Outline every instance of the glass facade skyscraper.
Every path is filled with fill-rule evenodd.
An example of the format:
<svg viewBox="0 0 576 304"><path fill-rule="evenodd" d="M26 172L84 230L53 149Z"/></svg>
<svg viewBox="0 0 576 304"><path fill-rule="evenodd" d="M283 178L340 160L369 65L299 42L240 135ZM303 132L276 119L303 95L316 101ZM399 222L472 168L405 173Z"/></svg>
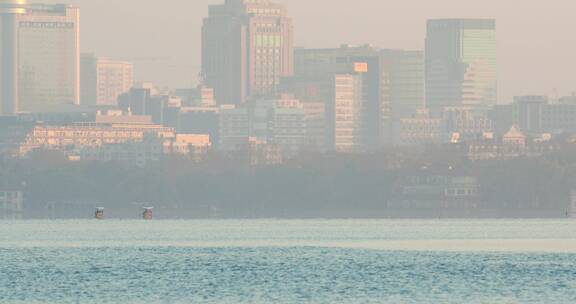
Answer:
<svg viewBox="0 0 576 304"><path fill-rule="evenodd" d="M463 105L491 106L497 103L497 63L496 40L496 22L492 19L439 19L428 21L426 43L426 105L434 111L443 107Z"/></svg>

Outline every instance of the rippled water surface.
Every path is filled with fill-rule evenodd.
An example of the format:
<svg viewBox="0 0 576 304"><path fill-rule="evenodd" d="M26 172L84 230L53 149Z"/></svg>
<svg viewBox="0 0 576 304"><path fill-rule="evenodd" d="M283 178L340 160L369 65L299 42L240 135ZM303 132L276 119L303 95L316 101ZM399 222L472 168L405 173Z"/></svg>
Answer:
<svg viewBox="0 0 576 304"><path fill-rule="evenodd" d="M303 221L30 221L0 222L0 303L400 303L576 303L576 222L544 220L497 221L481 220L425 221L313 220Z"/></svg>

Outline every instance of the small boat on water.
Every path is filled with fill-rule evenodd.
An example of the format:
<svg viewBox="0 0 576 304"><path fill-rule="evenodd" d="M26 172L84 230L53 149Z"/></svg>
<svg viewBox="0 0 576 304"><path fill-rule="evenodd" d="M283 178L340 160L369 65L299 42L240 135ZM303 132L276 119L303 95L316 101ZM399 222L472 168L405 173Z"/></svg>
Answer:
<svg viewBox="0 0 576 304"><path fill-rule="evenodd" d="M143 215L142 215L144 220L152 220L153 218L153 207L143 207Z"/></svg>
<svg viewBox="0 0 576 304"><path fill-rule="evenodd" d="M95 219L99 220L103 220L104 218L104 212L105 208L101 207L97 207L99 208L96 208L95 213Z"/></svg>

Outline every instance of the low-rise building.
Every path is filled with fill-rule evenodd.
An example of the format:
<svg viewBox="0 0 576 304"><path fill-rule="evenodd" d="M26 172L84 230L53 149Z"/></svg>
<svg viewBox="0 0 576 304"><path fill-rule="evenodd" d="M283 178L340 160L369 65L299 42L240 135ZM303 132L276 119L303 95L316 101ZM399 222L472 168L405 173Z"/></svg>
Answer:
<svg viewBox="0 0 576 304"><path fill-rule="evenodd" d="M77 156L82 149L89 148L98 148L106 145L136 142L142 142L147 137L152 137L164 139L171 139L175 138L176 134L174 129L152 124L149 117L137 116L105 115L107 116L97 116L95 122L83 123L59 124L51 124L39 122L33 122L23 138L17 139L8 136L7 141L14 140L13 142L7 142L2 146L14 146L13 152L12 156L25 157L32 151L37 150L58 150L63 152L69 156Z"/></svg>
<svg viewBox="0 0 576 304"><path fill-rule="evenodd" d="M303 104L298 100L289 95L283 95L279 98L274 100L264 100L255 103L253 113L252 135L256 136L262 140L270 144L279 146L282 151L287 157L291 157L300 153L304 147L306 139L307 128L306 127L306 116Z"/></svg>
<svg viewBox="0 0 576 304"><path fill-rule="evenodd" d="M419 109L417 113L413 116L408 118L403 118L399 120L399 125L394 132L393 141L395 145L405 146L414 145L419 145L436 144L441 143L447 139L447 136L442 126L442 119L438 118L432 118L427 109Z"/></svg>
<svg viewBox="0 0 576 304"><path fill-rule="evenodd" d="M559 150L561 145L552 140L550 134L545 134L538 137L529 137L522 132L519 127L514 125L502 136L498 137L490 133L486 134L481 139L464 142L467 152L467 156L470 160L509 159L520 157L535 157Z"/></svg>
<svg viewBox="0 0 576 304"><path fill-rule="evenodd" d="M24 211L24 207L23 192L19 191L0 190L0 219L22 219Z"/></svg>
<svg viewBox="0 0 576 304"><path fill-rule="evenodd" d="M572 190L571 192L570 199L570 204L569 204L567 212L567 216L571 218L576 218L576 190Z"/></svg>
<svg viewBox="0 0 576 304"><path fill-rule="evenodd" d="M151 162L155 162L161 160L164 152L162 142L154 138L147 138L141 141L130 141L119 143L110 143L97 146L90 146L84 147L79 150L79 160L85 161L114 162L128 163L140 167L144 167Z"/></svg>
<svg viewBox="0 0 576 304"><path fill-rule="evenodd" d="M391 212L396 212L403 215L403 210L410 211L406 213L416 217L419 214L429 216L435 214L438 216L444 216L473 214L473 211L479 208L480 202L480 185L479 181L476 177L463 175L451 174L429 174L423 173L406 177L401 182L400 191L395 199L388 203L388 207Z"/></svg>
<svg viewBox="0 0 576 304"><path fill-rule="evenodd" d="M110 143L99 146L95 146L85 147L80 150L80 160L86 161L117 162L130 163L144 168L148 163L158 161L167 155L177 155L187 157L192 160L197 161L203 160L211 146L209 135L197 134L177 134L173 137L158 137L153 134L147 134L142 141L129 141L121 143Z"/></svg>
<svg viewBox="0 0 576 304"><path fill-rule="evenodd" d="M219 127L219 149L226 152L244 149L252 138L261 143L278 146L287 157L294 156L301 152L306 143L307 130L306 112L302 103L298 100L289 95L283 95L276 99L268 99L255 101L242 107L235 107L221 108L220 112Z"/></svg>
<svg viewBox="0 0 576 304"><path fill-rule="evenodd" d="M238 150L247 145L251 133L250 116L249 108L236 108L234 105L220 110L219 129L219 149L225 152L229 152Z"/></svg>
<svg viewBox="0 0 576 304"><path fill-rule="evenodd" d="M167 139L163 140L163 153L170 155L178 155L187 156L196 161L200 161L204 159L208 152L211 147L211 142L209 134L178 134L172 139Z"/></svg>

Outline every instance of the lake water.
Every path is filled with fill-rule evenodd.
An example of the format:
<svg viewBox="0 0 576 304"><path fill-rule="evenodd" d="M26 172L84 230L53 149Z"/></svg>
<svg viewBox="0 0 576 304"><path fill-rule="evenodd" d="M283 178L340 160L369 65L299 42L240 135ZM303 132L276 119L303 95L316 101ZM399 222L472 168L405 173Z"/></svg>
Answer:
<svg viewBox="0 0 576 304"><path fill-rule="evenodd" d="M282 303L487 303L576 303L576 220L451 220L427 221L405 220L317 220L295 221L274 220L170 221L95 221L0 221L0 303Z"/></svg>

